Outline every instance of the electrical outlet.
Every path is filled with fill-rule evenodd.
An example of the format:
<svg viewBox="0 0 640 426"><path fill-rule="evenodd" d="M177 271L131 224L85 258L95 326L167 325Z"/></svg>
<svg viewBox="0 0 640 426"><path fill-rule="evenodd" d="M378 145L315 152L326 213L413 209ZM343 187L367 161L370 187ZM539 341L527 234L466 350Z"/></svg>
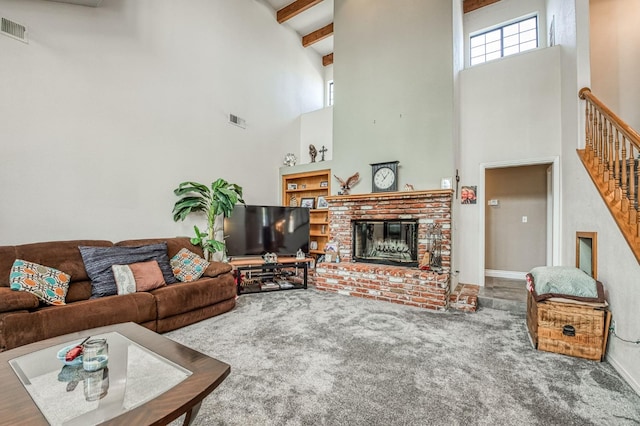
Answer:
<svg viewBox="0 0 640 426"><path fill-rule="evenodd" d="M610 330L614 333L612 334L616 334L616 321L614 320L612 320L610 326Z"/></svg>

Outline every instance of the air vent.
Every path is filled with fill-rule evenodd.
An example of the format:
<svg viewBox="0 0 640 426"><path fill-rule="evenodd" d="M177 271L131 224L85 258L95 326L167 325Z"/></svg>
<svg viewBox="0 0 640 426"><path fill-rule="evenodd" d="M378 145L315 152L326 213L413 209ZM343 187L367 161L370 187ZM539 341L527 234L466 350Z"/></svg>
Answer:
<svg viewBox="0 0 640 426"><path fill-rule="evenodd" d="M229 117L229 122L244 129L246 128L246 121L243 119L233 114L230 114Z"/></svg>
<svg viewBox="0 0 640 426"><path fill-rule="evenodd" d="M0 24L0 32L3 34L21 41L27 43L28 43L27 36L27 30L25 26L12 21L3 17L2 16Z"/></svg>

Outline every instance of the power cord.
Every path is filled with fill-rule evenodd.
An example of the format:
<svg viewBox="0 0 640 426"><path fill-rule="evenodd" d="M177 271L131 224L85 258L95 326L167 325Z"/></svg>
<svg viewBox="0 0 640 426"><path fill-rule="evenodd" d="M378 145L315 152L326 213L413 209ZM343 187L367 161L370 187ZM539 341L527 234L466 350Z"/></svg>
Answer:
<svg viewBox="0 0 640 426"><path fill-rule="evenodd" d="M640 344L640 340L632 341L634 340L628 340L621 337L617 335L614 327L610 325L609 329L610 333L615 337L620 340L624 342L635 344Z"/></svg>

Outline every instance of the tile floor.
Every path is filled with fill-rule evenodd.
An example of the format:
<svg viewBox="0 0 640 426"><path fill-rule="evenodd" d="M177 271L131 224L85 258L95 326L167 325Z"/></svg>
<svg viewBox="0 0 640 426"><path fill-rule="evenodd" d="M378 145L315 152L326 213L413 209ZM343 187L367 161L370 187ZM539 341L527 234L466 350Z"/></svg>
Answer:
<svg viewBox="0 0 640 426"><path fill-rule="evenodd" d="M478 306L496 309L518 312L526 312L526 302L527 298L526 281L513 279L490 277L485 277L485 286L479 288L478 297Z"/></svg>

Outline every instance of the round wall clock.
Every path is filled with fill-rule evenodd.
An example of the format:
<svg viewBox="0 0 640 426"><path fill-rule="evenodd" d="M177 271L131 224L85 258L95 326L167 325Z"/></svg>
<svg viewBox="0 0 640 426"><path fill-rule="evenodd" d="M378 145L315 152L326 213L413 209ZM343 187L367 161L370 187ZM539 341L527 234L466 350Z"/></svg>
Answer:
<svg viewBox="0 0 640 426"><path fill-rule="evenodd" d="M397 191L398 183L397 168L399 161L388 162L371 164L372 168L372 192L390 192Z"/></svg>

